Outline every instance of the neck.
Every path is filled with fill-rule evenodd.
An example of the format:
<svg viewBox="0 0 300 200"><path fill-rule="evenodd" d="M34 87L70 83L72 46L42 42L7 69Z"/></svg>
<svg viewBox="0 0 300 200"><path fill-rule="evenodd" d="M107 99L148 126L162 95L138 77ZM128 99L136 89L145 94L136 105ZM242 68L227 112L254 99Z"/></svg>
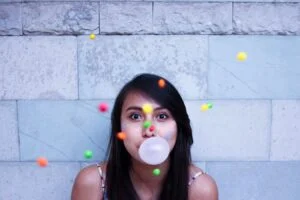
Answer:
<svg viewBox="0 0 300 200"><path fill-rule="evenodd" d="M167 175L169 168L169 159L158 165L148 165L132 159L132 162L130 174L132 181L135 186L136 187L141 189L143 188L147 188L152 190L152 192L156 191L155 193L159 192L162 188L163 182L165 179ZM157 176L153 175L153 170L157 168L160 170L160 174Z"/></svg>

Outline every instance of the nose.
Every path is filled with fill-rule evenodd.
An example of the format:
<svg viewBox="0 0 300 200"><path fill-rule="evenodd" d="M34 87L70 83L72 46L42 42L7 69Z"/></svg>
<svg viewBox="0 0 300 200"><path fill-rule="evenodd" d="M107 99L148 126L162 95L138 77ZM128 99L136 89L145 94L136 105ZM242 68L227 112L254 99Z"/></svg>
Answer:
<svg viewBox="0 0 300 200"><path fill-rule="evenodd" d="M145 128L144 132L143 137L152 137L156 135L156 134L155 130L156 132L155 127L154 125L149 126L151 127Z"/></svg>

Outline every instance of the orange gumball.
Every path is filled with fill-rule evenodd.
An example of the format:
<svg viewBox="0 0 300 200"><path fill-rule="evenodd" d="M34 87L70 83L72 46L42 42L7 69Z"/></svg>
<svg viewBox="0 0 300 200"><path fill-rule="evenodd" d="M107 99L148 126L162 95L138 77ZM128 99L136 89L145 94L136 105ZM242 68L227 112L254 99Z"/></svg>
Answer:
<svg viewBox="0 0 300 200"><path fill-rule="evenodd" d="M158 84L160 88L164 88L166 84L164 79L160 79L158 82Z"/></svg>
<svg viewBox="0 0 300 200"><path fill-rule="evenodd" d="M47 159L43 157L39 157L37 160L37 164L41 167L46 167L48 164L48 160Z"/></svg>
<svg viewBox="0 0 300 200"><path fill-rule="evenodd" d="M124 132L120 132L117 134L117 138L121 140L124 140L126 138L126 134Z"/></svg>

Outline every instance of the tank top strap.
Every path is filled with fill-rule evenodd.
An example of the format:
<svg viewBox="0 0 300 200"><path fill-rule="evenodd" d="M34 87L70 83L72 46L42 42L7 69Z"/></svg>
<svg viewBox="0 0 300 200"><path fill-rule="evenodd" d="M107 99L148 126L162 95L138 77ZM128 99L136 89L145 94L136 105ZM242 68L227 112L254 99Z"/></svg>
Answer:
<svg viewBox="0 0 300 200"><path fill-rule="evenodd" d="M99 163L97 163L97 166L99 174L101 181L100 187L103 193L104 191L105 193L105 181L103 172L101 167Z"/></svg>
<svg viewBox="0 0 300 200"><path fill-rule="evenodd" d="M196 178L202 175L206 174L206 172L204 172L200 171L200 172L195 173L192 177L188 184L189 187L192 183L193 183Z"/></svg>

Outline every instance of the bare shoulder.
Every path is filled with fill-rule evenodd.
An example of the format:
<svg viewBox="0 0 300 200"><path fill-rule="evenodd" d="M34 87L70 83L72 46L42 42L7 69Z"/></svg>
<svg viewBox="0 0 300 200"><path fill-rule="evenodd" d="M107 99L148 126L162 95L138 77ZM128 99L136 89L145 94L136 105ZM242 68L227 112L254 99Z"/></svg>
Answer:
<svg viewBox="0 0 300 200"><path fill-rule="evenodd" d="M77 174L72 190L72 200L87 200L85 199L94 200L98 200L103 198L103 195L101 189L101 180L97 165L93 164L88 166L84 168ZM103 163L99 166L104 169L105 169L107 164Z"/></svg>
<svg viewBox="0 0 300 200"><path fill-rule="evenodd" d="M192 183L189 187L189 200L199 200L197 199L206 200L218 200L218 190L217 185L215 181L210 175L206 174L205 174L203 170L193 165L191 165L190 168L190 172L194 174L198 172L202 172L203 174L197 177Z"/></svg>

